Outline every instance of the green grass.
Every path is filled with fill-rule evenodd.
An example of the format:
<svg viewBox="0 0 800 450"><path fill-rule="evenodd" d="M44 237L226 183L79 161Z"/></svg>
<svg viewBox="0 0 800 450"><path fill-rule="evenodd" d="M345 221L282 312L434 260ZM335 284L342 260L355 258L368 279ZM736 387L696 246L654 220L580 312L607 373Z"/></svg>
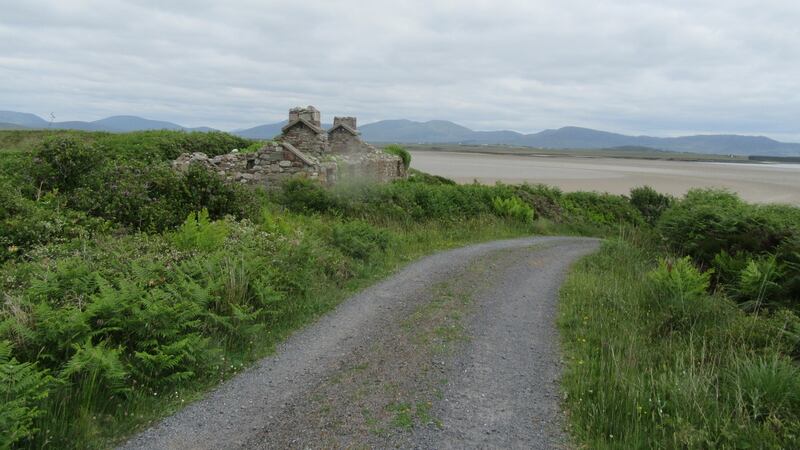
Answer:
<svg viewBox="0 0 800 450"><path fill-rule="evenodd" d="M705 448L798 448L800 444L800 371L791 356L797 349L797 317L785 310L759 316L747 314L722 295L705 293L708 279L684 260L658 266L655 253L615 239L606 243L601 251L584 259L575 266L562 288L559 321L567 363L563 383L571 431L579 446L596 449Z"/></svg>

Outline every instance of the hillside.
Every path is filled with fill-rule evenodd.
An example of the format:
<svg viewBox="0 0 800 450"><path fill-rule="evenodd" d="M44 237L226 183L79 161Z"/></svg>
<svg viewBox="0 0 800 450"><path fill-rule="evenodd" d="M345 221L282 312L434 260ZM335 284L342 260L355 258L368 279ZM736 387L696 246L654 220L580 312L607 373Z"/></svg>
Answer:
<svg viewBox="0 0 800 450"><path fill-rule="evenodd" d="M479 145L507 145L551 149L596 149L626 147L637 147L668 151L707 154L768 156L800 156L800 144L781 142L762 136L724 135L698 135L666 138L647 136L632 136L580 127L565 127L528 134L507 130L485 131L475 131L450 121L436 120L422 122L399 119L395 120L384 120L364 125L359 128L365 141L377 143L436 144L453 143ZM0 129L27 128L45 128L90 131L124 132L152 130L214 131L208 127L189 128L172 122L153 120L127 115L114 116L94 121L67 121L51 123L33 114L10 111L0 111ZM282 121L233 131L232 134L250 139L272 139L286 122ZM327 129L331 124L322 124Z"/></svg>
<svg viewBox="0 0 800 450"><path fill-rule="evenodd" d="M524 134L506 130L502 131L473 131L450 122L437 121L423 122L401 121L382 121L360 127L365 140L376 142L419 143L454 143L484 145L510 145L552 149L563 148L576 149L580 148L593 149L623 147L643 147L661 150L710 154L755 155L768 155L785 156L800 155L800 144L779 142L762 136L718 135L700 135L669 138L663 138L647 136L631 136L579 127L569 127L547 130L531 134Z"/></svg>
<svg viewBox="0 0 800 450"><path fill-rule="evenodd" d="M152 130L214 131L212 128L206 127L189 128L172 122L152 120L130 115L118 115L94 121L71 121L49 122L33 114L10 111L0 111L0 122L2 129L23 129L27 128L38 129L48 128L53 129L62 129L87 131L126 132Z"/></svg>
<svg viewBox="0 0 800 450"><path fill-rule="evenodd" d="M699 135L668 138L645 136L632 136L579 127L568 127L546 130L531 134L524 134L509 130L487 131L475 131L450 121L436 120L422 122L400 119L375 122L358 127L366 141L377 143L432 144L508 145L552 149L594 149L634 147L676 152L689 152L703 154L793 156L800 156L800 144L779 142L762 136L722 135ZM270 139L279 133L285 121L234 131L233 134L252 139Z"/></svg>

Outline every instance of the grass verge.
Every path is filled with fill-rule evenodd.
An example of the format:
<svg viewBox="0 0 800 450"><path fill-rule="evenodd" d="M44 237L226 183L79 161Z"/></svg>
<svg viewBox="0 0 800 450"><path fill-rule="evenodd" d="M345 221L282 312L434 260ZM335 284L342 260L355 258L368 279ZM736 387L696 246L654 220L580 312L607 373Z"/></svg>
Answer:
<svg viewBox="0 0 800 450"><path fill-rule="evenodd" d="M800 372L790 355L797 347L797 326L791 314L780 313L748 315L721 294L707 294L709 274L699 273L687 259L659 263L658 255L622 241L609 241L596 253L577 263L562 288L559 318L566 364L562 382L571 433L581 447L594 449L705 448L800 448Z"/></svg>
<svg viewBox="0 0 800 450"><path fill-rule="evenodd" d="M75 343L74 374L51 385L48 398L42 400L40 414L27 427L37 429L31 440L19 442L31 448L105 448L185 406L221 382L235 375L254 361L271 353L276 343L328 311L352 294L424 255L470 243L529 235L532 226L490 216L481 216L458 222L444 221L376 226L366 238L385 242L383 249L352 239L352 233L337 241L336 229L343 226L339 218L315 215L286 215L265 217L262 223L212 222L161 235L145 234L88 241L79 246L47 247L33 261L6 265L4 274L19 280L18 288L8 291L4 312L17 311L17 315L5 321L5 333L16 337L16 349L36 351L37 344L56 348L59 337L91 326L93 335L143 348L147 334L137 338L135 328L155 328L162 335L177 333L173 344L156 346L150 353L138 349L135 357L150 358L158 385L139 385L127 372L113 378L125 360L115 346ZM181 295L180 312L169 313L169 293ZM31 328L33 321L50 323L50 319L62 321L47 330ZM200 333L215 339L197 337L195 342L183 340ZM191 318L187 312L199 308L204 312ZM268 301L256 306L252 302L265 295ZM168 369L171 364L188 368L181 371ZM39 304L27 304L26 298L39 299Z"/></svg>

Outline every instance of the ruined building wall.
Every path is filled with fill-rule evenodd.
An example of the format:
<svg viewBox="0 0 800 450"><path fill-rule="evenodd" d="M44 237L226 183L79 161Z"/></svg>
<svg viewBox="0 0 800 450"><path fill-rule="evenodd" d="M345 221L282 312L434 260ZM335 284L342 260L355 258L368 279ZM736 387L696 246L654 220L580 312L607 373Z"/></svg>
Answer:
<svg viewBox="0 0 800 450"><path fill-rule="evenodd" d="M339 128L331 131L328 135L329 148L331 154L346 154L355 153L362 150L362 142L358 136L355 136L346 130L341 128Z"/></svg>
<svg viewBox="0 0 800 450"><path fill-rule="evenodd" d="M186 170L191 164L199 164L225 178L227 181L264 187L270 189L278 187L284 180L294 177L300 177L320 180L325 184L329 183L328 174L335 175L330 170L329 164L321 164L305 155L299 155L277 143L269 143L254 153L229 153L211 158L203 153L187 153L182 155L172 163L173 167L178 170Z"/></svg>
<svg viewBox="0 0 800 450"><path fill-rule="evenodd" d="M289 123L293 122L296 120L303 119L309 122L318 127L321 127L321 116L319 110L318 110L312 106L308 106L306 107L298 107L290 109L289 114Z"/></svg>
<svg viewBox="0 0 800 450"><path fill-rule="evenodd" d="M319 134L304 124L300 122L285 131L278 139L285 142L288 142L304 153L318 158L327 153L328 149L327 134L323 132Z"/></svg>
<svg viewBox="0 0 800 450"><path fill-rule="evenodd" d="M192 164L199 164L225 177L228 181L272 188L277 187L287 178L300 177L315 179L328 186L350 179L386 182L407 177L406 170L398 156L388 154L361 140L356 128L356 119L352 117L335 117L334 126L328 133L319 127L320 119L319 111L311 106L303 108L292 108L289 113L290 120L277 142L267 143L256 153L230 153L211 158L202 153L182 154L172 165L178 170L185 170Z"/></svg>

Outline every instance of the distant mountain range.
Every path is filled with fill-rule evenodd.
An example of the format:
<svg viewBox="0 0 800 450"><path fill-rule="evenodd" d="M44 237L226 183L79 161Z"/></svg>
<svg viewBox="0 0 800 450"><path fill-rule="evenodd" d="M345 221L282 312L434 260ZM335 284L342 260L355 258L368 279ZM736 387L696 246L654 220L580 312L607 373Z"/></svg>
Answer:
<svg viewBox="0 0 800 450"><path fill-rule="evenodd" d="M188 128L171 122L151 120L135 116L114 116L92 122L79 121L49 122L34 114L9 111L0 111L0 129L26 129L43 129L47 128L91 131L124 132L147 130L175 130L198 131L212 131L213 129L206 127Z"/></svg>
<svg viewBox="0 0 800 450"><path fill-rule="evenodd" d="M631 136L577 127L567 127L530 134L525 134L507 130L497 131L475 131L450 121L436 120L421 122L406 120L384 120L360 126L359 130L366 141L380 143L455 143L479 145L504 145L556 149L562 148L585 149L631 147L645 147L668 151L716 154L788 156L800 156L800 144L779 142L763 136L717 135L701 135L667 138L644 136ZM37 129L46 128L117 132L160 129L194 131L213 131L207 127L188 128L171 122L150 120L134 116L116 116L90 122L49 122L33 114L8 111L0 111L0 129ZM280 134L285 121L232 131L233 134L252 139L270 139Z"/></svg>
<svg viewBox="0 0 800 450"><path fill-rule="evenodd" d="M407 120L383 120L358 127L365 141L380 143L454 143L480 145L504 145L556 149L586 149L632 147L645 147L669 151L714 154L793 156L800 156L800 144L779 142L766 137L733 135L701 135L667 138L644 136L631 136L577 127L567 127L530 134L524 134L513 131L475 131L452 122L441 120L418 122ZM280 122L237 131L233 134L255 139L270 139L280 133L280 129L287 122Z"/></svg>

